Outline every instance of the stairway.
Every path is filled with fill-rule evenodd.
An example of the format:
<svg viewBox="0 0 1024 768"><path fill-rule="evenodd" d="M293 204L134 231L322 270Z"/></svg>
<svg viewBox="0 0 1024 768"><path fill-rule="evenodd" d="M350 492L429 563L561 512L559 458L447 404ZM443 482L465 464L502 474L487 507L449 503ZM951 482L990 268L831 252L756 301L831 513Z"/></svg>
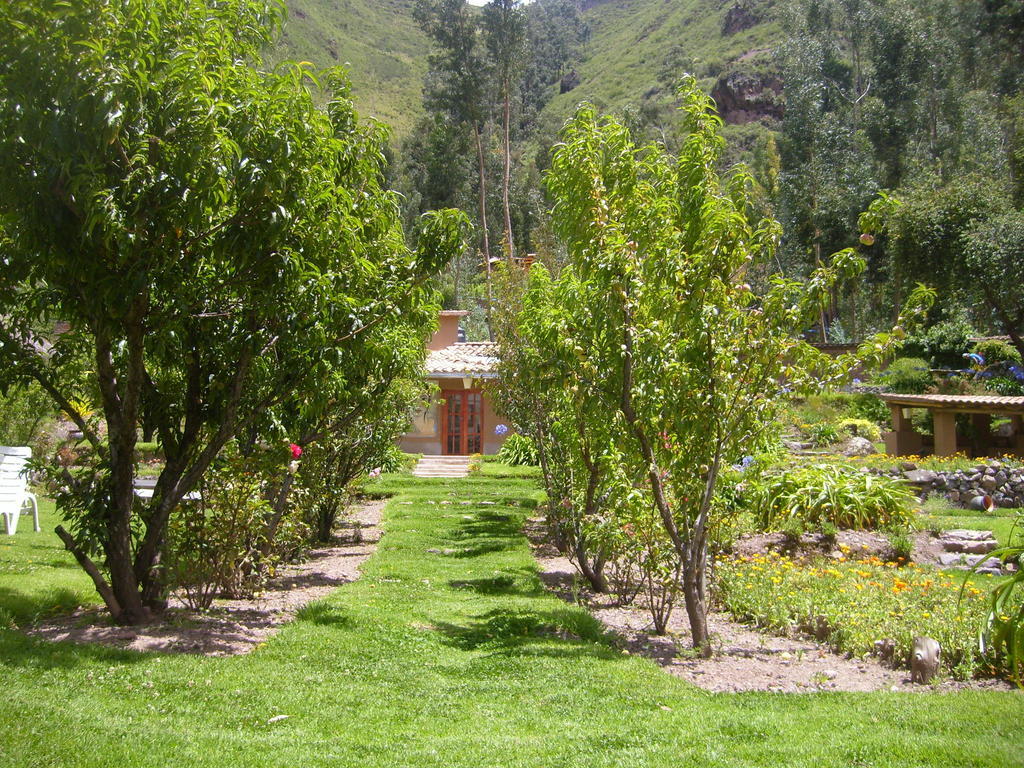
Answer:
<svg viewBox="0 0 1024 768"><path fill-rule="evenodd" d="M413 475L419 477L456 478L467 477L469 468L469 456L454 456L424 455L413 470Z"/></svg>

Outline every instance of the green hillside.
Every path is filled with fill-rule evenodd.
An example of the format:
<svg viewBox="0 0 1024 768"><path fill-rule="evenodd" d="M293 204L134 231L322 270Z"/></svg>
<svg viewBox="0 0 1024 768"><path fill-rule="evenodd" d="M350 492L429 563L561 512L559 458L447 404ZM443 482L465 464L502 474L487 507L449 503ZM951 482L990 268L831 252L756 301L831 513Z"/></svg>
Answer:
<svg viewBox="0 0 1024 768"><path fill-rule="evenodd" d="M561 95L557 83L552 87L554 96L543 112L542 122L552 129L565 119L580 100L590 100L606 111L618 110L628 104L665 104L671 101L673 81L683 72L694 72L710 92L732 72L759 73L766 68L771 48L781 33L772 17L773 0L604 0L587 6L583 14L591 33L576 69L581 84ZM421 92L429 45L412 16L413 0L290 0L282 37L271 58L309 60L320 66L349 63L355 98L362 113L388 122L399 139L408 134L422 110Z"/></svg>
<svg viewBox="0 0 1024 768"><path fill-rule="evenodd" d="M587 8L583 14L592 35L576 70L581 83L569 92L555 96L545 110L547 121L563 120L581 100L589 100L605 111L614 111L628 104L640 104L645 101L662 104L671 100L673 82L684 72L694 73L709 92L731 72L760 73L770 66L771 50L780 37L779 25L773 18L773 1L765 0L604 0Z"/></svg>
<svg viewBox="0 0 1024 768"><path fill-rule="evenodd" d="M288 14L281 39L271 55L271 60L308 60L323 68L348 63L357 105L362 115L375 117L391 125L397 138L406 135L422 110L422 83L426 68L428 43L412 16L413 0L288 0Z"/></svg>

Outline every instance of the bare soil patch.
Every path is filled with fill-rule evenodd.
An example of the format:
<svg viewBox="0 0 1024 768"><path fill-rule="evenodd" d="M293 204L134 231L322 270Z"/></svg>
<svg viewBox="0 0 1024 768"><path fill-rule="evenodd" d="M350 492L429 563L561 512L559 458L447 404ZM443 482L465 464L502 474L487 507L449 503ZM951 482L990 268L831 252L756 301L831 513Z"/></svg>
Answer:
<svg viewBox="0 0 1024 768"><path fill-rule="evenodd" d="M342 522L331 545L310 551L305 561L286 566L269 582L265 591L253 599L217 600L208 612L191 611L176 598L159 621L147 625L126 627L112 624L104 612L95 609L81 610L70 615L42 621L27 630L28 634L48 640L81 643L97 643L130 650L187 653L212 656L224 656L247 653L274 634L304 606L327 595L335 588L359 578L361 565L375 550L381 535L380 522L386 500L370 500L356 507Z"/></svg>
<svg viewBox="0 0 1024 768"><path fill-rule="evenodd" d="M707 690L718 692L760 691L786 692L841 691L947 691L967 688L1012 689L1011 684L997 680L969 681L942 680L932 685L911 684L909 670L887 668L875 659L850 658L833 653L827 646L807 637L781 637L763 633L732 620L725 613L714 612L708 617L716 654L710 659L695 658L690 651L690 635L684 607L677 607L670 621L667 636L654 635L651 619L640 595L632 605L618 605L611 596L593 593L577 575L575 567L546 538L542 522L534 518L527 523L526 532L541 570L541 577L549 589L568 602L578 601L603 623L627 652L652 659L669 672Z"/></svg>
<svg viewBox="0 0 1024 768"><path fill-rule="evenodd" d="M839 560L853 560L875 556L885 561L897 560L890 541L885 535L872 531L840 530L833 539L817 533L805 533L797 541L783 533L768 533L743 535L734 543L733 554L749 556L773 551L798 559L808 560L824 556ZM939 556L945 552L937 535L929 531L918 531L910 535L913 545L911 556L912 561L924 565L939 565Z"/></svg>

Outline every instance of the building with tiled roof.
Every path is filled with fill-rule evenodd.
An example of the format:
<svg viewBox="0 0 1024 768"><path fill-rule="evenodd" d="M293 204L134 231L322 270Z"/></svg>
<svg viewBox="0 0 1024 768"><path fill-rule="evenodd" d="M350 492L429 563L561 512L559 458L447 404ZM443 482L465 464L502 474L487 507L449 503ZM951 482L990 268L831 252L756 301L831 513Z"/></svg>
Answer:
<svg viewBox="0 0 1024 768"><path fill-rule="evenodd" d="M504 422L494 410L484 383L497 377L497 345L492 342L460 342L459 321L469 313L461 311L441 311L439 319L439 326L428 346L424 377L435 386L429 400L416 415L411 429L401 439L401 449L407 452L431 455L464 455L478 453L495 453L500 449L506 431Z"/></svg>
<svg viewBox="0 0 1024 768"><path fill-rule="evenodd" d="M449 346L428 352L425 364L427 376L440 378L459 377L469 374L482 379L494 378L497 361L497 344L493 342L457 342Z"/></svg>

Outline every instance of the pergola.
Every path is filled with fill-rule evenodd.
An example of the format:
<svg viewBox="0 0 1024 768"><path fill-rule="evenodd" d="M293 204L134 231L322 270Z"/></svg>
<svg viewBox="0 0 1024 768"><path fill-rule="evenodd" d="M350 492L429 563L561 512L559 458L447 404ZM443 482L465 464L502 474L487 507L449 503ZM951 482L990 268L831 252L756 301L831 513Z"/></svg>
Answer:
<svg viewBox="0 0 1024 768"><path fill-rule="evenodd" d="M887 453L894 455L920 454L922 449L922 436L913 430L906 411L913 408L926 408L932 413L934 426L934 456L948 456L957 453L956 414L970 414L977 436L972 448L975 455L989 455L989 447L992 443L991 424L993 415L1009 417L1012 423L1012 444L1009 451L1024 457L1024 397L922 394L918 395L887 393L879 395L888 405L892 414L893 430L884 435Z"/></svg>

